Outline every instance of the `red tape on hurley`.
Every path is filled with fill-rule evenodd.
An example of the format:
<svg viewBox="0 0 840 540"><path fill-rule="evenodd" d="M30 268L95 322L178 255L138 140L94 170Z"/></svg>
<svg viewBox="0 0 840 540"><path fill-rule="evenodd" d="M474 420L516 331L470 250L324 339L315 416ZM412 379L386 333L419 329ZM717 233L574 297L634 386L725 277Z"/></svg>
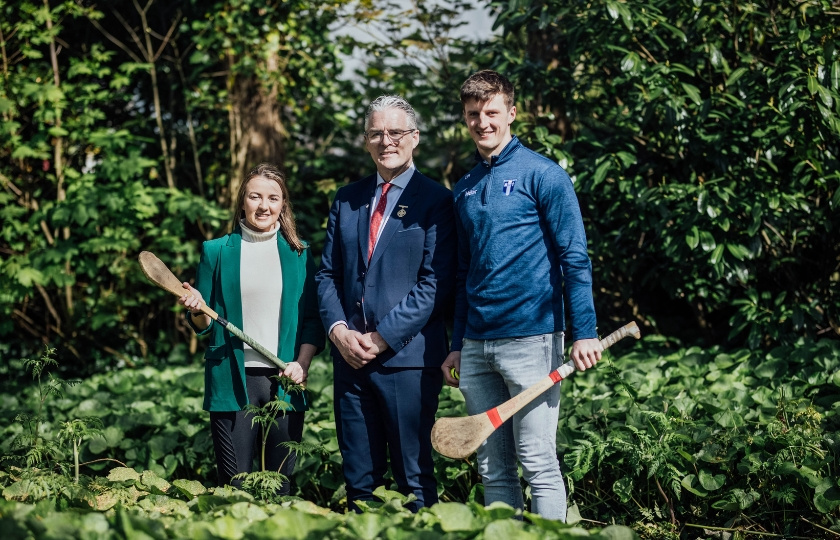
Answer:
<svg viewBox="0 0 840 540"><path fill-rule="evenodd" d="M549 375L551 379L555 384L561 381L563 378L558 372L557 370L553 370Z"/></svg>
<svg viewBox="0 0 840 540"><path fill-rule="evenodd" d="M494 428L495 429L499 428L503 423L499 415L497 408L494 408L486 412L486 413Z"/></svg>

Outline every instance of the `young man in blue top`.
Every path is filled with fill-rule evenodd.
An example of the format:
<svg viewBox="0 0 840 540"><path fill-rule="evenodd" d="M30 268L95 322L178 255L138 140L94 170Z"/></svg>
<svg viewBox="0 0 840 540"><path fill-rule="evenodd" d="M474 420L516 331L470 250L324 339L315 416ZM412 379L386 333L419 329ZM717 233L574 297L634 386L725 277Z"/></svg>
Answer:
<svg viewBox="0 0 840 540"><path fill-rule="evenodd" d="M469 77L461 87L460 96L467 126L477 148L477 165L456 184L454 191L459 260L452 350L442 367L446 384L462 389L469 415L483 413L527 389L559 366L564 355L564 302L569 310L573 343L571 357L580 371L593 367L601 358L592 293L591 268L581 214L570 177L558 164L528 149L510 131L516 115L513 85L502 75L485 69ZM485 505L499 500L519 509L525 508L517 468L517 458L531 489L531 511L549 519L566 520L566 493L556 453L556 433L559 416L560 385L555 385L505 423L478 448L478 466L485 491ZM460 381L449 374L452 367L459 373Z"/></svg>

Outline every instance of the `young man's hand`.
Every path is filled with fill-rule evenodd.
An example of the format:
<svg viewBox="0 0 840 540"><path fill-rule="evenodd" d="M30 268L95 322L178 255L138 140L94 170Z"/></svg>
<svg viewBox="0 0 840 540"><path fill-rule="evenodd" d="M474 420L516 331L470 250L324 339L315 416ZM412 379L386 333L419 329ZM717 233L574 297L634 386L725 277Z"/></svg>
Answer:
<svg viewBox="0 0 840 540"><path fill-rule="evenodd" d="M584 339L575 341L572 347L571 358L574 362L577 370L582 371L594 367L601 358L602 347L598 339L593 338L591 339Z"/></svg>
<svg viewBox="0 0 840 540"><path fill-rule="evenodd" d="M459 379L461 355L461 351L451 351L444 361L441 367L443 374L445 383L450 387L459 388Z"/></svg>

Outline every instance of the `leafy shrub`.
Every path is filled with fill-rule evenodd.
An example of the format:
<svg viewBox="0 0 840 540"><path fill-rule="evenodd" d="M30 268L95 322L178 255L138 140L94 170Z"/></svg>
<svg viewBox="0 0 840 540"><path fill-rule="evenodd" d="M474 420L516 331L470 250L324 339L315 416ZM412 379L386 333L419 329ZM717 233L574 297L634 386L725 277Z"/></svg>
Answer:
<svg viewBox="0 0 840 540"><path fill-rule="evenodd" d="M564 165L575 180L590 240L600 313L619 319L641 316L665 335L755 347L795 343L797 336L839 335L840 309L837 236L840 223L840 58L836 2L784 0L772 3L671 0L581 2L509 0L496 3L502 38L491 43L495 66L512 77L517 87L520 118L514 129L537 149Z"/></svg>
<svg viewBox="0 0 840 540"><path fill-rule="evenodd" d="M816 526L840 530L840 496L837 455L840 425L835 406L839 397L840 344L834 341L800 342L764 353L746 350L726 351L718 347L672 350L666 342L649 339L647 347L624 355L612 365L577 376L564 390L558 449L565 463L571 499L579 504L582 514L601 520L615 519L618 523L670 522L674 525L706 525L748 529L758 523L767 531L783 535L813 535Z"/></svg>
<svg viewBox="0 0 840 540"><path fill-rule="evenodd" d="M705 527L748 531L758 526L775 534L817 537L826 529L840 531L840 490L837 459L840 427L835 405L840 399L840 344L827 340L778 347L766 353L747 350L682 348L660 338L648 337L630 351L619 343L598 367L564 382L557 450L570 488L570 519L630 525L646 538L665 538L683 531L691 538ZM81 416L101 419L103 432L81 447L82 476L78 485L72 483L69 465L26 477L23 462L0 473L0 484L7 498L29 503L44 499L91 507L90 498L123 503L143 499L134 490L160 495L169 492L169 483L194 495L208 490L216 481L207 416L201 409L203 377L200 367L192 365L157 370L150 368L99 374L68 389L43 412L41 432L47 440L56 440L62 423ZM304 452L294 474L293 493L322 509L344 510L346 503L332 412L332 371L324 354L313 361L308 384L315 405L307 414L303 445L326 452ZM453 460L436 455L436 469L442 505L439 511L473 516L501 516L502 510L482 510L483 495L473 460ZM37 390L0 395L0 413L6 419L39 408ZM461 392L446 388L441 395L439 415L464 415ZM0 427L0 454L10 454L10 441L23 430L17 422ZM136 482L114 491L113 460L129 466L120 473ZM353 518L354 528L368 518L382 528L380 517ZM394 505L388 502L370 508L382 514ZM546 530L554 530L531 515L530 522ZM110 481L99 478L110 468ZM137 476L147 488L137 486Z"/></svg>

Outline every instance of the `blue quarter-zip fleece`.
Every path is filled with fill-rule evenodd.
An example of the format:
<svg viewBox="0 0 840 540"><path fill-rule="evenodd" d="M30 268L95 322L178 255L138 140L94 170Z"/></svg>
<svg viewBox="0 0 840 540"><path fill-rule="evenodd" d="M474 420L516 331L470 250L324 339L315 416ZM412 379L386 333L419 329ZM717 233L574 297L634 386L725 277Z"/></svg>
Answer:
<svg viewBox="0 0 840 540"><path fill-rule="evenodd" d="M591 267L580 209L570 177L559 165L527 148L514 136L498 156L493 156L489 164L483 160L455 185L454 196L459 245L459 262L452 350L461 350L463 338L492 339L529 336L565 330L564 297L569 304L573 340L597 338L596 319L592 295Z"/></svg>

